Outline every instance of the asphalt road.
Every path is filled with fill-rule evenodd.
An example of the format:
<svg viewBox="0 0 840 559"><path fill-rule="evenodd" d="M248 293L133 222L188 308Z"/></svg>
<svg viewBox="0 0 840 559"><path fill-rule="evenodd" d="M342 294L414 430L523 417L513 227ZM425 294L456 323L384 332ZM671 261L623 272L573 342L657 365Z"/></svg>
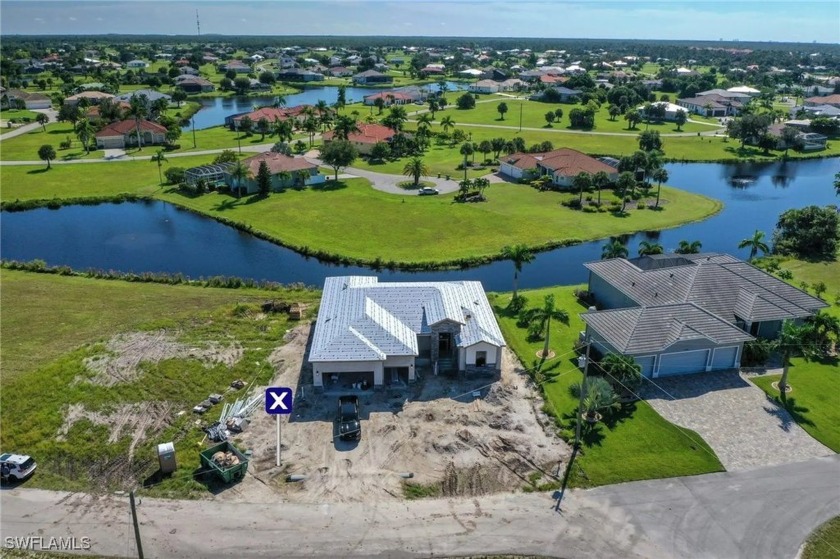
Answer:
<svg viewBox="0 0 840 559"><path fill-rule="evenodd" d="M146 557L196 558L249 557L392 557L399 558L501 553L539 554L567 558L792 558L811 529L840 513L840 456L754 470L633 483L567 492L558 512L550 494L508 494L477 498L360 504L225 503L223 493L214 501L173 501L144 498L138 508ZM135 556L127 499L123 496L94 497L86 495L17 488L0 493L0 527L4 539L24 536L92 538L91 553L119 556Z"/></svg>

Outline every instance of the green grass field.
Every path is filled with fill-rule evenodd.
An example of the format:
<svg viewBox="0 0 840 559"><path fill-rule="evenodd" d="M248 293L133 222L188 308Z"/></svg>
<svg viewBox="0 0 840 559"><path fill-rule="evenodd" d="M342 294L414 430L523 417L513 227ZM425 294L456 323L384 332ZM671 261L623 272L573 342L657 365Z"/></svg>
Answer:
<svg viewBox="0 0 840 559"><path fill-rule="evenodd" d="M836 452L840 452L840 400L836 387L840 377L840 361L835 357L826 357L820 360L809 361L799 358L792 358L788 381L794 389L786 399L786 406L795 421L812 436ZM823 281L829 290L822 296L831 306L821 311L840 318L840 261L822 262L810 262L787 257L773 257L763 260L776 260L782 269L790 270L794 276L787 282L797 287L803 281L810 285ZM781 375L769 375L750 379L781 406L778 390L772 387L772 383L778 381Z"/></svg>
<svg viewBox="0 0 840 559"><path fill-rule="evenodd" d="M622 409L598 425L584 439L583 454L577 458L571 481L574 486L587 487L637 480L700 474L724 470L713 452L697 433L671 424L661 417L646 403L638 402L633 404L625 404ZM575 285L543 289L520 291L528 300L528 307L540 306L546 294L554 294L557 307L566 311L570 318L569 325L553 322L550 347L558 356L546 362L543 368L560 374L544 385L547 404L563 422L567 431L577 408L577 401L569 394L569 386L581 380L573 345L584 325L578 314L587 310L574 297ZM490 295L506 341L527 368L536 366L536 352L543 347L543 341L528 341L526 329L517 326L515 317L505 310L510 298L510 293Z"/></svg>
<svg viewBox="0 0 840 559"><path fill-rule="evenodd" d="M802 559L836 559L840 553L840 516L837 516L820 526L808 537L805 547L799 557Z"/></svg>
<svg viewBox="0 0 840 559"><path fill-rule="evenodd" d="M526 100L517 100L497 96L491 101L485 101L489 96L481 95L474 109L462 110L448 106L446 110L436 112L435 116L436 122L449 115L457 125L476 124L502 126L517 130L520 123L520 107L522 128L544 128L548 130L569 130L569 112L576 108L581 108L580 104L548 103ZM615 121L611 121L605 106L595 113L596 124L592 131L637 135L646 128L644 123L640 124L634 129L628 129L628 124L620 115ZM650 123L649 128L663 134L679 132L673 123ZM680 132L707 132L715 129L714 127L692 123L685 123ZM564 114L561 120L548 128L545 113L561 108ZM505 102L509 109L502 121L497 109L500 102ZM449 101L454 104L457 94L450 93L449 97L456 96Z"/></svg>
<svg viewBox="0 0 840 559"><path fill-rule="evenodd" d="M150 490L151 494L181 497L207 493L203 485L192 479L191 472L199 467L196 448L205 434L193 425L194 417L189 412L178 417L175 412L189 409L210 393L221 392L236 378L265 383L273 375L272 368L260 366L292 325L284 313L260 317L260 303L268 299L305 302L313 309L318 293L306 290L268 291L143 284L2 270L3 346L0 358L3 368L1 401L4 417L27 418L23 421L4 421L0 442L3 448L21 449L38 458L38 473L26 485L52 489L87 490L127 489L155 470L154 447L160 440L175 441L180 474ZM242 357L232 365L186 357L169 358L156 362L140 362L137 376L109 386L92 381L92 371L84 365L86 358L107 353L103 343L118 333L161 331L189 347L205 348L214 343L226 347L236 343L242 347ZM136 445L132 465L125 460L132 446L133 426L109 441L110 428L88 418L80 419L59 438L69 405L107 417L143 401L172 407L171 425Z"/></svg>
<svg viewBox="0 0 840 559"><path fill-rule="evenodd" d="M795 421L813 437L836 452L840 452L840 398L836 387L840 381L840 362L836 357L814 362L808 362L800 358L791 359L788 381L793 388L792 392L787 395L785 406ZM782 375L767 375L749 379L780 405L779 391L772 387L772 383L778 381Z"/></svg>
<svg viewBox="0 0 840 559"><path fill-rule="evenodd" d="M151 195L160 189L157 164L146 160L139 161L54 165L48 171L45 165L31 166L0 166L0 182L2 182L2 201L82 197L112 196L122 193L130 193ZM174 158L163 164L163 170L173 166L186 168L210 163L214 155ZM151 155L155 152L150 148L144 148L141 152L133 152L142 155Z"/></svg>
<svg viewBox="0 0 840 559"><path fill-rule="evenodd" d="M675 226L680 223L702 219L718 211L722 205L717 201L675 189L663 188L663 199L669 200L663 211L633 210L624 218L608 213L584 213L563 207L559 203L576 195L570 193L540 192L526 185L496 184L487 189L488 202L473 204L454 203L452 194L429 197L410 197L396 196L373 189L364 178L335 182L330 181L322 188L276 193L266 199L252 198L235 199L227 195L211 194L192 198L171 190L155 193L159 198L179 204L209 215L248 224L292 246L323 250L335 254L371 260L379 258L386 262L437 262L455 259L496 255L505 244L523 243L535 247L571 239L592 240L630 231L655 230Z"/></svg>

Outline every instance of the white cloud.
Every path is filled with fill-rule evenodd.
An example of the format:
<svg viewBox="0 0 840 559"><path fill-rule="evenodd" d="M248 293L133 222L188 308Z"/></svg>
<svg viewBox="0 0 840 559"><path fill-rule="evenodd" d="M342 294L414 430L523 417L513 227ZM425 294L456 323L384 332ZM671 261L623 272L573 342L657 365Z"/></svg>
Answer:
<svg viewBox="0 0 840 559"><path fill-rule="evenodd" d="M77 18L72 16L71 15L68 19L71 21L77 21Z"/></svg>

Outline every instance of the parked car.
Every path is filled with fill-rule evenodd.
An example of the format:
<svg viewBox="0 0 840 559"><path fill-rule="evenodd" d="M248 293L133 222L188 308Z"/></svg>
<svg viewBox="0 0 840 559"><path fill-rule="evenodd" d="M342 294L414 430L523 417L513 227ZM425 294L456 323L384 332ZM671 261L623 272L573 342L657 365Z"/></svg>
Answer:
<svg viewBox="0 0 840 559"><path fill-rule="evenodd" d="M339 436L341 440L359 440L361 436L360 411L358 396L353 395L339 396L338 405L337 419Z"/></svg>
<svg viewBox="0 0 840 559"><path fill-rule="evenodd" d="M5 453L0 456L0 476L4 480L14 480L19 481L24 479L31 475L35 470L37 465L34 459L29 456Z"/></svg>
<svg viewBox="0 0 840 559"><path fill-rule="evenodd" d="M423 187L418 190L418 195L435 195L439 194L439 190L435 188L431 187Z"/></svg>

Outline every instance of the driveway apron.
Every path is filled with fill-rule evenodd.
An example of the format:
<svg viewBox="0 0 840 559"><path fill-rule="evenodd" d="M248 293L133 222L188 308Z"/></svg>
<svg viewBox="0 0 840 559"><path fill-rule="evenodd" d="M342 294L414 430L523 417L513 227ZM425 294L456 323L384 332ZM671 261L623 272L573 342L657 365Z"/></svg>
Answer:
<svg viewBox="0 0 840 559"><path fill-rule="evenodd" d="M654 379L645 382L642 395L661 416L675 424L696 431L711 446L726 469L730 471L802 461L817 457L831 455L832 451L814 439L795 423L788 412L771 401L764 392L741 376L738 371L727 371Z"/></svg>

